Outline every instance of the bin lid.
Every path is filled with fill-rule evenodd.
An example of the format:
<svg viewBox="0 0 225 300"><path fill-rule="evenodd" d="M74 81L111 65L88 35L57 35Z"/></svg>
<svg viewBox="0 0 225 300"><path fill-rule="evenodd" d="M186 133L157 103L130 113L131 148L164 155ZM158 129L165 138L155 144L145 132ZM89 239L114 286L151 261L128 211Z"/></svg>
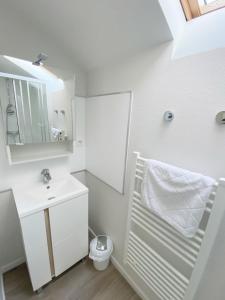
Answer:
<svg viewBox="0 0 225 300"><path fill-rule="evenodd" d="M97 236L97 242L96 249L102 251L108 250L107 249L107 236L103 235L99 235L101 236Z"/></svg>
<svg viewBox="0 0 225 300"><path fill-rule="evenodd" d="M113 250L113 244L110 238L111 237L109 237L105 235L100 235L93 239L90 244L90 250L89 257L94 260L100 262L105 260L109 258Z"/></svg>

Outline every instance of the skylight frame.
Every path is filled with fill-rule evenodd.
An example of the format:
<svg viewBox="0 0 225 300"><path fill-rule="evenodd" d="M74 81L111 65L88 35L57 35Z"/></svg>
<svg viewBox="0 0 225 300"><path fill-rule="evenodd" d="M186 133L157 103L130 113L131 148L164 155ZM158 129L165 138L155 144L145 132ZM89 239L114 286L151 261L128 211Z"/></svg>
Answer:
<svg viewBox="0 0 225 300"><path fill-rule="evenodd" d="M192 19L196 18L219 9L225 8L225 0L217 0L213 1L210 3L203 5L200 6L198 0L180 0L187 22L188 21ZM207 2L207 0L203 0L203 2Z"/></svg>

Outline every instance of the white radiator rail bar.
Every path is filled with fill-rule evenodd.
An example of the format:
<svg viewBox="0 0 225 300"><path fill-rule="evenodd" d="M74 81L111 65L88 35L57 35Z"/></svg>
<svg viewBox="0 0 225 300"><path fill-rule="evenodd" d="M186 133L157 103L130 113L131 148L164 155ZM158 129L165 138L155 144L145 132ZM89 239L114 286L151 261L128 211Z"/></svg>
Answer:
<svg viewBox="0 0 225 300"><path fill-rule="evenodd" d="M152 264L152 262L151 261L147 259L146 264L150 270L164 282L169 288L173 290L175 289L175 292L178 292L178 294L183 294L184 292L184 288L183 288L177 284L175 284L172 278L166 274L161 272L163 271L156 265ZM134 263L137 258L138 261L137 257L139 257L140 253L140 251L136 251L138 250L134 247L135 248L128 248L129 251L130 249L130 253L128 250L128 255L129 255L133 256L132 263L132 264L136 264ZM134 254L135 256L132 255Z"/></svg>
<svg viewBox="0 0 225 300"><path fill-rule="evenodd" d="M220 227L220 225L225 215L225 179L221 178L219 181L218 188L217 188L215 201L207 226L207 228L202 244L199 254L199 256L192 274L190 281L184 300L189 300L196 299L195 296L197 292L200 283L208 262L210 255L212 249Z"/></svg>
<svg viewBox="0 0 225 300"><path fill-rule="evenodd" d="M215 184L215 190L211 194L205 210L206 216L208 216L206 228L199 228L195 236L189 239L183 236L171 226L144 206L141 201L141 186L144 175L144 166L146 159L140 156L139 153L134 153L135 157L133 164L132 181L131 185L128 223L127 230L125 254L124 260L138 275L153 292L162 300L192 300L205 267L207 260L207 256L213 244L214 237L218 228L223 211L225 215L225 202L223 198L225 194L225 179L220 179L219 184ZM158 253L145 241L135 232L135 226L133 230L133 224L146 235L155 240L161 245L168 249L175 258L179 259L193 271L191 277L187 278L168 261Z"/></svg>
<svg viewBox="0 0 225 300"><path fill-rule="evenodd" d="M152 213L146 208L141 204L140 200L139 200L135 197L133 197L133 204L131 212L132 212L134 217L135 217L136 213L140 218L140 213L143 218L143 220L146 220L146 215L147 217L147 222L151 225L153 224L154 227L157 227L158 230L163 232L166 236L180 244L188 250L196 255L198 254L198 250L197 252L196 249L199 250L201 245L202 240L204 236L204 231L203 231L199 229L196 235L191 239L186 239L170 226L164 221Z"/></svg>
<svg viewBox="0 0 225 300"><path fill-rule="evenodd" d="M133 209L137 209L142 212L145 217L147 216L149 223L154 222L153 226L157 227L158 229L169 236L169 237L177 242L190 251L196 254L197 254L196 250L191 248L191 246L192 246L198 250L199 250L202 240L203 239L197 240L196 241L195 237L191 239L186 239L180 234L170 226L170 228L168 228L168 224L156 216L143 206L142 206L140 202L135 199L134 200L133 205Z"/></svg>
<svg viewBox="0 0 225 300"><path fill-rule="evenodd" d="M128 248L129 265L133 268L139 266L145 274L157 287L162 293L165 292L172 298L165 298L168 299L174 299L178 300L183 299L184 294L186 289L189 282L187 278L185 277L164 259L153 250L150 246L146 244L140 239L131 231L130 238L130 242Z"/></svg>
<svg viewBox="0 0 225 300"><path fill-rule="evenodd" d="M165 295L164 292L160 291L157 286L155 286L153 282L147 277L146 276L142 269L137 265L132 265L132 261L131 261L128 256L127 261L127 263L131 265L133 269L145 283L148 287L149 286L160 299L165 300L171 299L171 297L168 298L168 295Z"/></svg>
<svg viewBox="0 0 225 300"><path fill-rule="evenodd" d="M189 265L189 266L194 267L195 260L189 255L180 249L178 246L174 245L171 246L171 243L170 243L168 238L163 238L163 235L158 234L158 237L157 235L157 231L155 231L151 230L151 228L146 222L142 221L140 217L135 216L134 218L134 222L136 223L144 230L148 233L150 234L156 239L164 246L166 247L172 252ZM187 255L188 256L190 257L187 258ZM186 258L185 255L185 253L186 254Z"/></svg>
<svg viewBox="0 0 225 300"><path fill-rule="evenodd" d="M135 218L143 220L143 221L149 229L149 231L158 234L158 239L162 238L163 239L168 242L168 244L175 248L176 249L180 249L179 251L184 253L184 256L186 256L190 258L190 260L195 260L195 258L198 254L198 250L200 249L200 245L196 245L198 246L193 248L193 247L187 243L184 242L181 238L177 238L176 235L173 235L168 231L162 227L159 226L156 221L150 219L152 218L141 213L136 209L136 205L134 203L134 206L132 210L132 216ZM189 253L184 252L188 250ZM146 230L147 232L147 227Z"/></svg>
<svg viewBox="0 0 225 300"><path fill-rule="evenodd" d="M148 245L144 242L135 234L131 231L130 237L134 242L135 243L142 246L141 250L147 255L150 253L151 255L151 257L156 264L158 263L162 269L163 270L166 272L169 272L170 276L171 276L174 278L180 278L179 284L186 286L188 284L189 280L183 275L174 267L162 257L154 250Z"/></svg>

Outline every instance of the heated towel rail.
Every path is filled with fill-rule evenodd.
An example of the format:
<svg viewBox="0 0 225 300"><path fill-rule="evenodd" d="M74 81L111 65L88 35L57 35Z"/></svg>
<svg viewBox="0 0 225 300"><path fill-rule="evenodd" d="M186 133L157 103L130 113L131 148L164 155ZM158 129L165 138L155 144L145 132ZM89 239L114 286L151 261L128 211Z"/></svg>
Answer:
<svg viewBox="0 0 225 300"><path fill-rule="evenodd" d="M154 293L161 300L191 300L196 290L207 261L212 243L210 236L215 235L218 228L213 224L213 219L218 218L220 213L221 207L220 202L224 203L225 187L225 179L220 179L210 196L199 228L195 236L189 239L183 236L159 217L152 213L141 203L141 186L144 174L144 163L146 159L142 157L136 151L134 154L131 193L125 254L125 262Z"/></svg>

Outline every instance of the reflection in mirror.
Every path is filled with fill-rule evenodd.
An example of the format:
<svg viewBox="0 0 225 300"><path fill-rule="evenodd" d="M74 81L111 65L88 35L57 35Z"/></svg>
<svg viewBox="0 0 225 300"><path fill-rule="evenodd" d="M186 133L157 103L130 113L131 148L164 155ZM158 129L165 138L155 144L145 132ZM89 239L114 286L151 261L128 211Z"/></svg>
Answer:
<svg viewBox="0 0 225 300"><path fill-rule="evenodd" d="M3 122L5 128L6 144L11 145L41 143L72 141L72 126L71 101L73 96L74 86L74 76L69 72L54 70L49 70L42 66L35 66L30 62L6 56L0 56L0 98Z"/></svg>

